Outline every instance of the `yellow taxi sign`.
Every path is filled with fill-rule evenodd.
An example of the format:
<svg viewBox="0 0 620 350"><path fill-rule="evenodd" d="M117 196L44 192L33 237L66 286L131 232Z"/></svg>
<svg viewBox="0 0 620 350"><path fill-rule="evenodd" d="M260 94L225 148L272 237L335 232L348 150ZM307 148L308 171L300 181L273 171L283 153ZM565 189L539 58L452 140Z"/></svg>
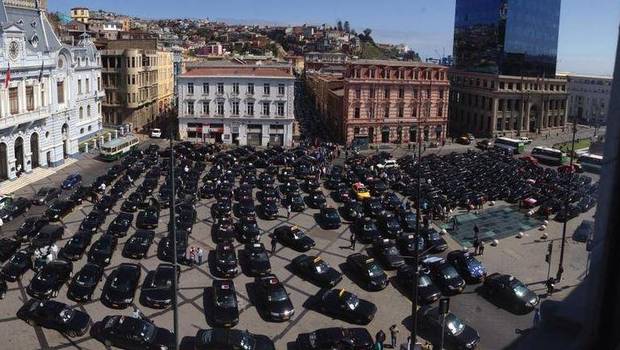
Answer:
<svg viewBox="0 0 620 350"><path fill-rule="evenodd" d="M345 289L341 289L338 294L339 297L342 297L344 295L345 291Z"/></svg>
<svg viewBox="0 0 620 350"><path fill-rule="evenodd" d="M315 263L317 263L321 261L323 259L319 256L318 256L314 258L313 261Z"/></svg>

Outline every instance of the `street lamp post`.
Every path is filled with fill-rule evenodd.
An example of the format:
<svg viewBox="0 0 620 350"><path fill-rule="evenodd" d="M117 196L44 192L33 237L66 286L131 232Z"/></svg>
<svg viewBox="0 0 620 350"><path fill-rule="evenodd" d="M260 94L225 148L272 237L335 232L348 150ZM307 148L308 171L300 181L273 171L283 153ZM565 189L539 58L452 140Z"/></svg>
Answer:
<svg viewBox="0 0 620 350"><path fill-rule="evenodd" d="M557 272L556 277L556 283L560 281L564 270L563 267L564 253L565 247L567 226L568 220L568 214L570 191L572 187L573 173L573 167L575 152L575 148L577 128L577 119L573 116L573 129L569 169L570 173L569 174L568 188L565 196L564 211L564 220L562 234L562 238L560 252L560 258Z"/></svg>
<svg viewBox="0 0 620 350"><path fill-rule="evenodd" d="M173 314L174 345L174 349L178 349L179 341L178 297L177 299L178 289L178 270L177 244L175 208L176 203L175 180L175 155L173 142L174 138L174 131L173 118L170 118L170 122L171 126L169 135L170 147L170 175L171 187L170 220L172 220L172 227L171 236L172 243L174 272L173 283L173 292L172 296Z"/></svg>

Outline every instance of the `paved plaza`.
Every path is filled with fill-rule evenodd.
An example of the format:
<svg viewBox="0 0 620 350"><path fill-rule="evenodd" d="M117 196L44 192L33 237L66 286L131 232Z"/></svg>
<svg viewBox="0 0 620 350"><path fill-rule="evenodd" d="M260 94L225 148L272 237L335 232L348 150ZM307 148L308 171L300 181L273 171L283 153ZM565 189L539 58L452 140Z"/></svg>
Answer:
<svg viewBox="0 0 620 350"><path fill-rule="evenodd" d="M295 314L290 321L279 323L268 322L262 319L252 301L252 278L242 274L234 278L240 308L240 321L236 328L267 335L274 340L277 349L294 349L293 344L298 334L330 326L352 326L342 321L333 319L307 308L309 299L320 289L292 273L289 264L299 253L280 245L271 262L273 272L285 285L295 308ZM545 290L543 282L547 275L547 265L544 259L548 241L554 241L558 253L561 234L561 223L550 222L547 229L549 239L543 240L537 228L526 230L526 235L520 239L513 235L505 235L497 247L488 246L484 255L479 257L490 273L497 272L514 274L536 292L544 296ZM29 270L20 282L10 284L6 298L0 302L0 337L4 342L4 349L103 349L103 345L89 336L70 339L55 331L30 326L16 318L16 311L28 298L25 289L34 273ZM451 311L477 330L481 337L480 349L499 349L509 346L518 336L514 330L531 328L533 315L514 315L488 302L477 293L478 285L468 285L465 292L452 298ZM287 220L285 210L281 208L278 220L269 221L257 219L263 233L262 241L268 248L270 240L267 234L280 225L296 225L304 229L316 242L316 247L306 254L319 255L333 267L342 271L346 257L355 252L365 252L368 247L358 243L356 251L349 249L350 230L346 224L337 230L323 230L316 223L315 216L319 210L308 209L301 213L295 213ZM209 305L210 288L214 278L208 261L202 265L191 267L183 266L179 286L180 338L183 338L183 348L191 348L192 337L200 329L210 328ZM345 270L345 277L338 285L377 305L378 311L375 318L367 327L372 335L381 329L387 332L392 323L400 327L400 341L405 341L408 334L412 304L394 284L379 292L366 291L354 283ZM559 301L584 278L587 256L585 245L567 239L564 278L558 286L561 290L551 298ZM156 256L157 243L164 236L169 214L168 210L163 210L154 242L146 258L138 261L121 257L124 244L135 230L133 225L125 238L121 238L111 263L105 270L105 277L122 262L138 262L142 269L141 284L148 271L154 270L160 262ZM31 196L38 187L51 184L58 185L67 174L80 170L87 184L111 165L94 159L86 159L65 168L60 172L18 191L16 195ZM206 253L215 248L211 235L212 218L209 211L212 200L202 200L197 204L198 220L190 237L190 245L202 248ZM106 307L98 300L104 283L100 282L95 292L94 301L75 307L88 313L95 322L115 314L131 315L131 309L113 310ZM65 235L57 246L62 247L70 236L76 232L81 221L91 211L92 203L85 202L64 219ZM160 310L150 309L138 304L141 310L159 326L172 329L173 318L171 309ZM463 222L456 240L446 237L450 248L446 252L460 248L469 229ZM120 210L121 198L93 240L97 240ZM583 218L592 218L594 209L569 222L568 232L572 233ZM19 218L4 227L3 235L10 235L24 219ZM76 304L66 298L67 287L63 286L57 299L70 305ZM75 273L87 262L84 256L80 261L74 262ZM552 257L552 274L557 268L559 253ZM501 208L499 206L482 213L479 220ZM44 208L34 206L29 215L41 212ZM340 206L327 195L329 206ZM124 198L140 184L140 179ZM512 220L510 216L499 221ZM238 250L243 246L235 242ZM322 188L326 195L330 192Z"/></svg>

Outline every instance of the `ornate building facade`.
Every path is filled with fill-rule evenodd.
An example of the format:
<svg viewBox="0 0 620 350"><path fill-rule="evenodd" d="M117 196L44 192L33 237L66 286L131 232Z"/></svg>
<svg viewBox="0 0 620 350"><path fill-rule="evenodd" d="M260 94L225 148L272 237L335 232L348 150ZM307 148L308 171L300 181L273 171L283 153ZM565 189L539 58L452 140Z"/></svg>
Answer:
<svg viewBox="0 0 620 350"><path fill-rule="evenodd" d="M100 87L101 68L99 55L95 47L88 37L83 37L76 46L64 46L55 35L43 9L39 7L37 1L15 1L3 0L0 7L0 78L0 181L14 178L37 167L53 167L62 164L65 159L78 153L80 144L94 138L101 128L101 104L103 93Z"/></svg>

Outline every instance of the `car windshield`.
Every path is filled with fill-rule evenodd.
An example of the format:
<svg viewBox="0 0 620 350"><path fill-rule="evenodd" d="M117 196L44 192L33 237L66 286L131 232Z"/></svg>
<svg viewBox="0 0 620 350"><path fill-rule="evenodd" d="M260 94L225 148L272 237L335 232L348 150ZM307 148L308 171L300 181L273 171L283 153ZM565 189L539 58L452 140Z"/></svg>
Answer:
<svg viewBox="0 0 620 350"><path fill-rule="evenodd" d="M284 288L279 287L281 288L276 288L272 289L270 295L269 293L268 300L271 301L284 301L288 299L288 296Z"/></svg>
<svg viewBox="0 0 620 350"><path fill-rule="evenodd" d="M293 230L292 229L291 234L294 239L300 239L304 237L305 235L302 231L297 229L298 230Z"/></svg>
<svg viewBox="0 0 620 350"><path fill-rule="evenodd" d="M368 268L368 272L370 276L374 277L382 275L384 273L383 271L378 264L370 264Z"/></svg>
<svg viewBox="0 0 620 350"><path fill-rule="evenodd" d="M231 308L236 307L237 303L235 298L233 294L223 294L218 297L217 302L217 306L222 307Z"/></svg>
<svg viewBox="0 0 620 350"><path fill-rule="evenodd" d="M22 264L24 261L25 263L26 257L22 254L15 254L15 255L11 257L10 262L13 264Z"/></svg>
<svg viewBox="0 0 620 350"><path fill-rule="evenodd" d="M130 289L130 282L126 279L122 279L118 277L112 281L111 286L112 288L123 291L126 291Z"/></svg>
<svg viewBox="0 0 620 350"><path fill-rule="evenodd" d="M461 333L464 330L465 326L463 322L455 316L453 314L449 314L446 318L446 324L447 328L453 335L457 335Z"/></svg>
<svg viewBox="0 0 620 350"><path fill-rule="evenodd" d="M376 230L376 226L373 224L364 224L363 227L364 230L367 231L374 231Z"/></svg>
<svg viewBox="0 0 620 350"><path fill-rule="evenodd" d="M398 249L394 246L391 246L386 248L385 253L388 255L399 255L399 253Z"/></svg>
<svg viewBox="0 0 620 350"><path fill-rule="evenodd" d="M327 211L325 214L326 218L333 219L337 219L339 217L337 212L335 211Z"/></svg>
<svg viewBox="0 0 620 350"><path fill-rule="evenodd" d="M344 302L347 307L351 310L352 310L356 309L359 305L359 299L356 295L352 294L348 294L345 298Z"/></svg>
<svg viewBox="0 0 620 350"><path fill-rule="evenodd" d="M80 273L76 278L76 283L81 286L89 285L95 282L95 277L93 274L85 273Z"/></svg>
<svg viewBox="0 0 620 350"><path fill-rule="evenodd" d="M60 320L64 323L68 322L73 317L74 313L74 311L70 309L64 309L60 312L59 316Z"/></svg>
<svg viewBox="0 0 620 350"><path fill-rule="evenodd" d="M441 273L444 279L453 279L459 277L459 275L455 268L450 265L445 264L441 269Z"/></svg>
<svg viewBox="0 0 620 350"><path fill-rule="evenodd" d="M517 282L513 284L512 288L517 297L524 297L528 292L529 291L528 288L521 283L519 282Z"/></svg>
<svg viewBox="0 0 620 350"><path fill-rule="evenodd" d="M432 282L429 276L425 275L423 275L419 277L418 282L418 286L421 287L426 287L432 285Z"/></svg>
<svg viewBox="0 0 620 350"><path fill-rule="evenodd" d="M252 258L256 261L262 262L270 260L269 259L267 255L264 251L257 251L252 253Z"/></svg>
<svg viewBox="0 0 620 350"><path fill-rule="evenodd" d="M316 263L315 268L318 273L324 273L328 271L329 270L329 266L326 262L322 261L318 261L320 262Z"/></svg>

